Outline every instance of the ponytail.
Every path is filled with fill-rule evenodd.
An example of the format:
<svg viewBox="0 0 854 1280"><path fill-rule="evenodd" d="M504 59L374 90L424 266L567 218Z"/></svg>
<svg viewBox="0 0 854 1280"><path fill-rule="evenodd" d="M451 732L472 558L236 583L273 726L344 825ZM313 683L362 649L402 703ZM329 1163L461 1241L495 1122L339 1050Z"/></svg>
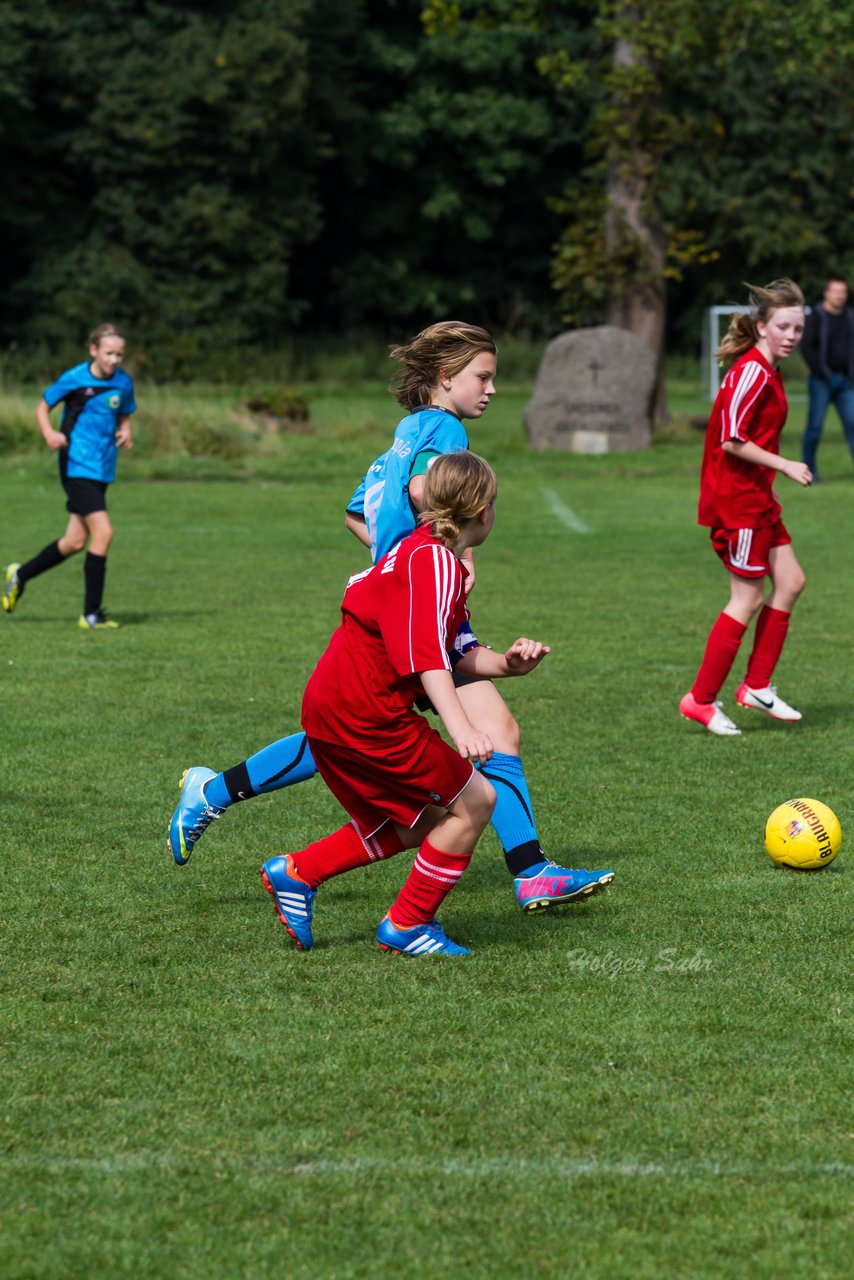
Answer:
<svg viewBox="0 0 854 1280"><path fill-rule="evenodd" d="M497 480L494 472L488 463L478 455L465 451L440 456L434 460L425 477L424 490L425 509L420 513L420 522L432 524L435 537L451 550L459 540L462 526L476 517L494 502L497 491Z"/></svg>

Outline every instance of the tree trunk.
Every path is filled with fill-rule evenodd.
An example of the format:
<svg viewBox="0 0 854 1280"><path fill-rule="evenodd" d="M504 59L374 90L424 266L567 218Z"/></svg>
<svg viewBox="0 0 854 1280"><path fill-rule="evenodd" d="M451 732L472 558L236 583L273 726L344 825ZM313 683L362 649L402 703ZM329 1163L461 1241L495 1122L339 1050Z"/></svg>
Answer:
<svg viewBox="0 0 854 1280"><path fill-rule="evenodd" d="M620 145L619 153L609 165L607 177L608 212L606 230L607 247L617 260L624 259L627 240L632 248L632 265L618 281L609 305L609 322L626 329L646 342L656 357L656 378L652 408L654 421L667 421L666 387L664 369L666 307L665 265L666 237L658 205L653 195L650 180L654 160L640 139L637 104L625 102L627 134L632 141ZM638 66L639 53L628 39L620 39L615 42L614 68Z"/></svg>

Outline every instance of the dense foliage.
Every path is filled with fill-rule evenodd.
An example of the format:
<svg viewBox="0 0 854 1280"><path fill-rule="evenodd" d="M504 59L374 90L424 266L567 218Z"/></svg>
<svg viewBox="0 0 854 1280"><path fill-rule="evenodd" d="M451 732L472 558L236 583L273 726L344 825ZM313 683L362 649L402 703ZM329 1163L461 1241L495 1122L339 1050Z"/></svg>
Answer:
<svg viewBox="0 0 854 1280"><path fill-rule="evenodd" d="M107 315L123 320L160 375L203 368L214 352L249 344L270 349L302 333L399 332L439 314L461 313L505 331L544 334L567 320L602 321L621 273L631 269L632 245L607 243L603 197L615 166L638 154L649 173L648 195L666 235L671 344L693 345L700 308L740 292L740 280L792 273L814 293L826 268L854 268L852 91L842 55L851 42L851 22L823 0L699 4L657 0L639 9L602 0L497 0L423 6L423 0L205 0L7 0L0 11L0 227L7 250L0 261L0 340L60 344ZM629 34L641 52L636 70L614 70L613 43Z"/></svg>

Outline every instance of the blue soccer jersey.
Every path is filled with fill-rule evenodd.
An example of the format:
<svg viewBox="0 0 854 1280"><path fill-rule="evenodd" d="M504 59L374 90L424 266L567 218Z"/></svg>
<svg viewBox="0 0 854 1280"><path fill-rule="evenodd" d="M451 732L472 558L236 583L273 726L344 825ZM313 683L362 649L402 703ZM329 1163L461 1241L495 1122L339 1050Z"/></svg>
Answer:
<svg viewBox="0 0 854 1280"><path fill-rule="evenodd" d="M395 431L391 448L373 463L348 504L347 510L364 516L370 537L372 558L375 563L417 526L417 514L410 500L408 488L413 464L418 455L427 452L442 454L468 450L469 442L463 423L450 411L434 406L427 406L416 410L401 421Z"/></svg>
<svg viewBox="0 0 854 1280"><path fill-rule="evenodd" d="M65 401L60 428L68 440L68 448L59 452L62 477L85 478L110 484L115 478L117 447L115 437L120 419L136 410L132 378L121 369L117 369L108 380L92 375L88 361L64 372L44 393L44 400L51 409L60 402Z"/></svg>

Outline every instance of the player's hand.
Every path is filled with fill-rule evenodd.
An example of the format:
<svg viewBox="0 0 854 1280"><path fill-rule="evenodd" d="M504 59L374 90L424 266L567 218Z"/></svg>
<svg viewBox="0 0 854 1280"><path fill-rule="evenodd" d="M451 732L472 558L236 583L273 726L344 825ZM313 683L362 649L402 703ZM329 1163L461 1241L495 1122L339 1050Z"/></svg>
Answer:
<svg viewBox="0 0 854 1280"><path fill-rule="evenodd" d="M67 447L68 443L67 437L61 432L52 431L44 437L49 448L55 451Z"/></svg>
<svg viewBox="0 0 854 1280"><path fill-rule="evenodd" d="M533 670L550 652L550 647L545 645L540 642L525 638L519 638L504 654L509 673L513 675L523 675Z"/></svg>
<svg viewBox="0 0 854 1280"><path fill-rule="evenodd" d="M486 764L493 755L493 746L489 736L471 727L468 732L455 736L454 741L459 754L464 758L477 761L481 764Z"/></svg>
<svg viewBox="0 0 854 1280"><path fill-rule="evenodd" d="M133 447L132 427L127 424L122 426L116 431L115 438L118 447L130 448Z"/></svg>
<svg viewBox="0 0 854 1280"><path fill-rule="evenodd" d="M804 462L788 461L785 473L791 480L805 487L809 487L813 481L813 475L809 467Z"/></svg>

